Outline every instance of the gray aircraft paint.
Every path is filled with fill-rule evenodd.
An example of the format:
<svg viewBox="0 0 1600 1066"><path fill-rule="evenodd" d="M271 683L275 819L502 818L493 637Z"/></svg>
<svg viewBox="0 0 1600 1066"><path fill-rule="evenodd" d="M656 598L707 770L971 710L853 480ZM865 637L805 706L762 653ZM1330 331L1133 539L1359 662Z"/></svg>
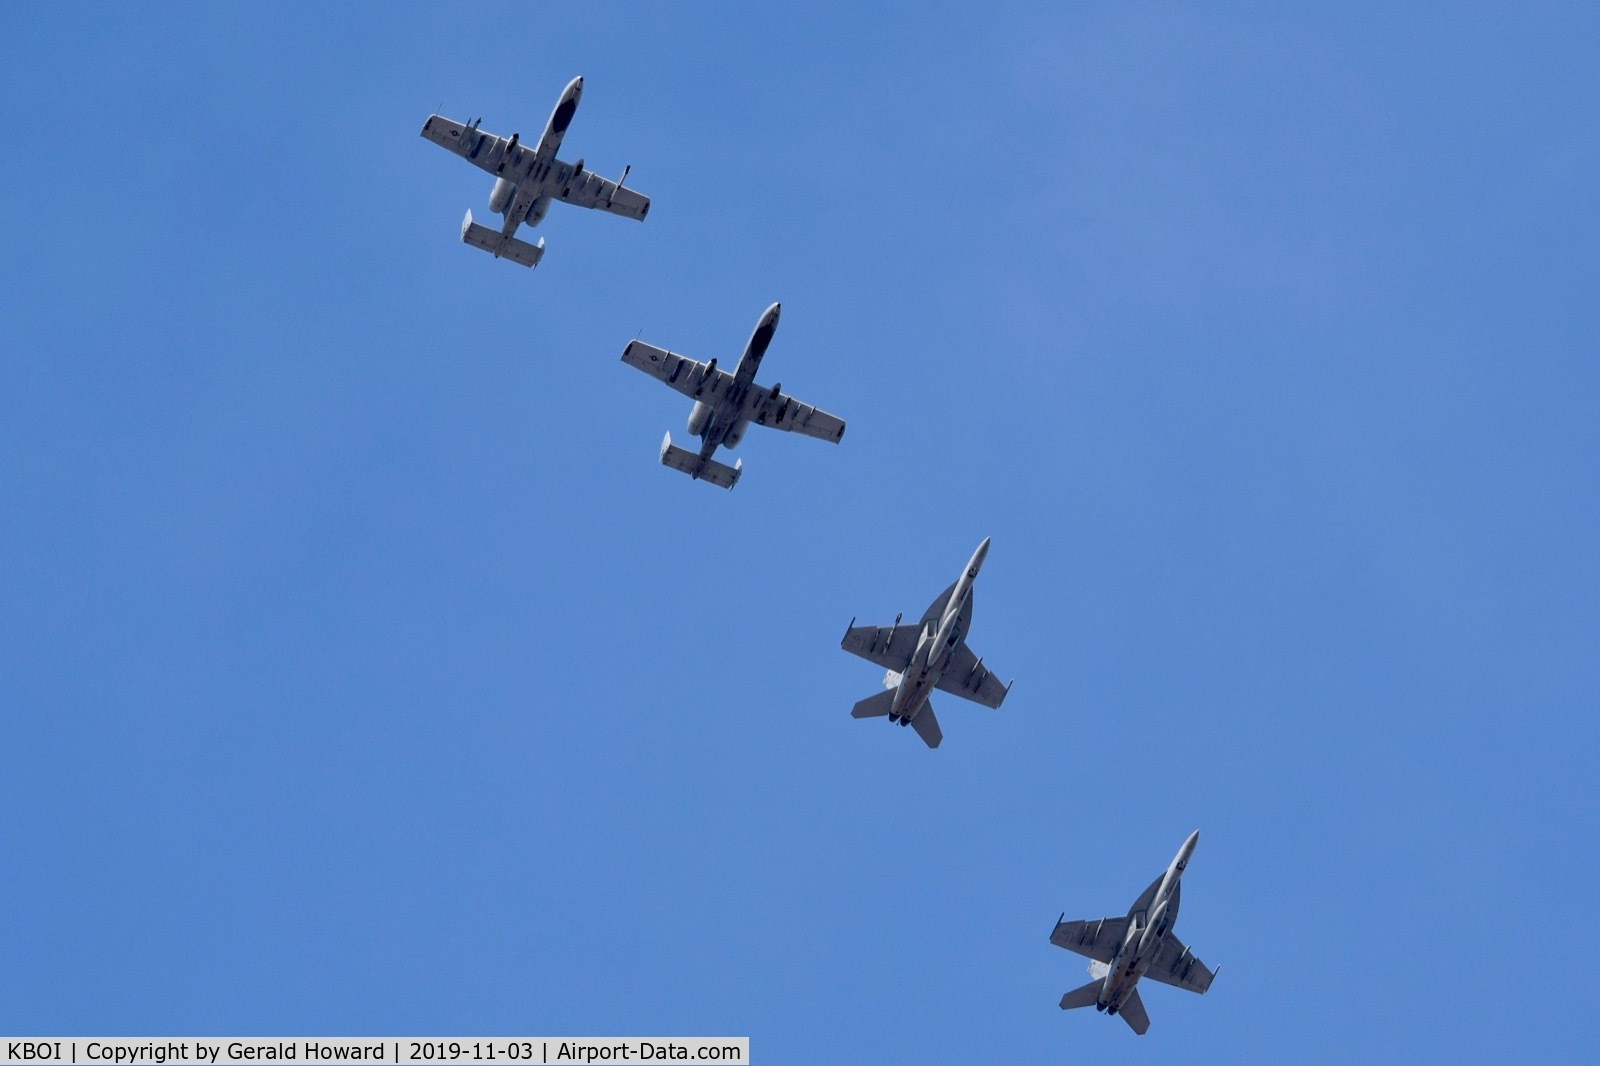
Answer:
<svg viewBox="0 0 1600 1066"><path fill-rule="evenodd" d="M537 145L529 149L515 132L509 139L479 131L477 121L463 124L436 114L429 117L420 135L452 151L496 177L489 198L489 209L503 218L498 230L476 223L468 210L461 231L463 242L528 267L536 266L543 254L544 241L532 245L513 236L520 225L538 226L552 203L557 200L641 220L647 216L650 199L622 186L628 171L615 183L584 169L584 160L567 164L556 157L583 93L583 78L576 77L563 89Z"/></svg>
<svg viewBox="0 0 1600 1066"><path fill-rule="evenodd" d="M889 627L855 626L853 620L840 644L843 649L887 668L886 692L859 701L850 713L857 718L887 716L891 723L913 727L930 748L937 748L943 737L929 698L934 687L996 709L1002 704L1011 686L1000 684L964 642L973 614L973 588L991 542L986 537L976 550L957 581L940 593L914 626L902 626L899 615Z"/></svg>
<svg viewBox="0 0 1600 1066"><path fill-rule="evenodd" d="M777 328L782 307L775 302L762 313L732 373L718 369L715 357L704 364L635 339L623 351L621 360L654 377L695 401L688 419L688 431L701 439L698 453L674 446L668 433L659 451L662 464L725 488L732 488L742 472L742 460L730 467L712 458L719 447L736 448L751 423L838 443L845 429L844 421L783 394L778 383L769 388L756 385L754 379Z"/></svg>
<svg viewBox="0 0 1600 1066"><path fill-rule="evenodd" d="M1197 830L1188 837L1167 869L1138 897L1124 919L1108 918L1095 921L1058 921L1050 937L1052 943L1085 956L1108 967L1105 974L1064 995L1059 1006L1064 1010L1093 1005L1099 1011L1121 1016L1141 1036L1150 1024L1136 985L1144 977L1202 994L1209 988L1216 972L1207 969L1172 932L1180 908L1182 875L1198 841Z"/></svg>

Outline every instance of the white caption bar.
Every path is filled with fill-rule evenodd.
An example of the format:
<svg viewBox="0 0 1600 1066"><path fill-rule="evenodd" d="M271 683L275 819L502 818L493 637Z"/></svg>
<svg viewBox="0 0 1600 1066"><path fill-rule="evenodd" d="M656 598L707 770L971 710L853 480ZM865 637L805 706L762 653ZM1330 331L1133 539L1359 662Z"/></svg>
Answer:
<svg viewBox="0 0 1600 1066"><path fill-rule="evenodd" d="M308 1064L359 1063L414 1064L490 1064L512 1066L530 1064L695 1063L748 1064L749 1037L100 1037L0 1037L0 1066L46 1066L50 1064L80 1064L98 1066L160 1066L172 1063L194 1064L283 1063Z"/></svg>

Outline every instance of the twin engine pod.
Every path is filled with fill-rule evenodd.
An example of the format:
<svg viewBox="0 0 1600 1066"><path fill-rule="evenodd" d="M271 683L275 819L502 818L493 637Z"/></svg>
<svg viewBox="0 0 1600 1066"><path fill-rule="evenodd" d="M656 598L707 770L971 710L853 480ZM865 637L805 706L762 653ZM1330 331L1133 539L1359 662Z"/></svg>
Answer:
<svg viewBox="0 0 1600 1066"><path fill-rule="evenodd" d="M488 204L490 210L498 214L502 214L510 207L517 188L517 184L504 178L497 178L491 192Z"/></svg>
<svg viewBox="0 0 1600 1066"><path fill-rule="evenodd" d="M489 199L490 210L497 214L504 215L513 208L518 190L518 184L504 178L497 178ZM549 196L539 196L532 202L524 216L518 220L521 224L533 227L540 223L548 210L551 201Z"/></svg>
<svg viewBox="0 0 1600 1066"><path fill-rule="evenodd" d="M712 410L708 405L702 402L696 401L688 418L687 428L690 433L697 436L703 433L709 424Z"/></svg>
<svg viewBox="0 0 1600 1066"><path fill-rule="evenodd" d="M687 431L697 436L702 436L710 428L714 409L704 402L696 401L687 420ZM741 419L733 424L722 437L721 446L733 449L741 441L749 423Z"/></svg>

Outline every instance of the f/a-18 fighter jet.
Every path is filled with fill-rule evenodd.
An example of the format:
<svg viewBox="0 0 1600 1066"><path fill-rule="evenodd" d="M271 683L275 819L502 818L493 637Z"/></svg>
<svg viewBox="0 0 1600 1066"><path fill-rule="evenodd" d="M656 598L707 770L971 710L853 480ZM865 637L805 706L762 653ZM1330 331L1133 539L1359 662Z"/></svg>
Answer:
<svg viewBox="0 0 1600 1066"><path fill-rule="evenodd" d="M688 422L688 430L702 439L698 453L673 445L668 432L659 451L661 464L731 490L742 472L742 459L730 467L711 458L719 446L736 447L751 423L838 443L845 429L845 421L784 395L777 383L769 389L755 384L753 380L779 322L780 304L774 303L763 312L733 373L718 369L715 357L704 364L637 340L628 343L620 359L695 400Z"/></svg>
<svg viewBox="0 0 1600 1066"><path fill-rule="evenodd" d="M1058 921L1049 939L1053 944L1091 958L1090 972L1095 978L1085 985L1064 995L1059 1006L1064 1010L1093 1005L1097 1010L1121 1016L1137 1034L1145 1034L1150 1023L1136 986L1142 976L1202 994L1210 987L1216 972L1207 969L1171 931L1178 915L1182 874L1198 840L1198 830L1187 838L1167 870L1140 895L1125 918L1105 918L1098 921Z"/></svg>
<svg viewBox="0 0 1600 1066"><path fill-rule="evenodd" d="M886 668L885 692L859 701L851 712L856 719L887 715L891 723L912 726L930 749L938 747L943 737L928 696L934 687L991 708L1000 708L1011 686L1001 684L964 642L972 617L973 585L989 549L990 538L983 539L958 580L937 596L916 626L901 626L899 614L890 627L850 626L840 644L845 650Z"/></svg>
<svg viewBox="0 0 1600 1066"><path fill-rule="evenodd" d="M463 242L530 268L536 266L544 252L544 240L532 245L513 236L520 225L537 226L554 200L602 210L643 221L651 204L648 198L622 186L628 171L615 183L584 169L583 159L570 164L555 158L582 94L583 77L576 77L565 87L536 147L519 144L519 133L507 139L479 131L477 120L465 125L435 114L426 121L420 135L464 157L496 178L489 200L490 210L503 216L503 223L498 230L474 222L469 209L460 232Z"/></svg>

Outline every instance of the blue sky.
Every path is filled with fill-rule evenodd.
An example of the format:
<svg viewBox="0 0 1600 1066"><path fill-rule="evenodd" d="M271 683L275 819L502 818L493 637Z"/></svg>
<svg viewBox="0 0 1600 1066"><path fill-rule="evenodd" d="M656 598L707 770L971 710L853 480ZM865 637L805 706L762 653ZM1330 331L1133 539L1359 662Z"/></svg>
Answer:
<svg viewBox="0 0 1600 1066"><path fill-rule="evenodd" d="M684 8L610 7L166 8L7 5L0 13L0 82L13 117L0 184L0 842L8 871L0 928L0 1031L20 1033L748 1034L759 1062L1143 1061L1180 1052L1236 1062L1571 1060L1596 1040L1583 945L1593 943L1600 575L1596 14L1586 5L1015 4ZM563 152L653 197L645 225L557 206L540 229L548 255L532 274L459 244L461 214L486 214L487 178L416 135L432 110L533 138L574 74L586 91ZM752 431L736 491L695 484L655 462L662 432L684 437L685 402L617 360L630 337L727 363L771 300L785 309L761 376L850 422L841 446ZM989 535L970 643L1015 689L1001 712L942 699L943 748L847 713L882 673L837 648L846 625L918 613ZM1118 915L1198 827L1177 933L1223 973L1205 998L1149 987L1150 1034L1054 1004L1085 979L1083 961L1047 944L1055 918Z"/></svg>

